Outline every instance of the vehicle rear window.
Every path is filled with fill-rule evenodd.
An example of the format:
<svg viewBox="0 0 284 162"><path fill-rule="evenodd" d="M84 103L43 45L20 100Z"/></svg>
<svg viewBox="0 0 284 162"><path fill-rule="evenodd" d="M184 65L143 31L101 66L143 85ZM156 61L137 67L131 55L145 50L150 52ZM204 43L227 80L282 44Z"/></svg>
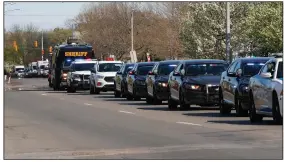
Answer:
<svg viewBox="0 0 284 162"><path fill-rule="evenodd" d="M134 66L132 65L130 66L126 66L125 71L124 69L124 74L126 74L131 70L132 70Z"/></svg>
<svg viewBox="0 0 284 162"><path fill-rule="evenodd" d="M138 67L137 74L138 75L146 75L150 72L148 71L151 71L154 65L144 65L146 66L142 66Z"/></svg>
<svg viewBox="0 0 284 162"><path fill-rule="evenodd" d="M283 79L283 62L279 62L277 73L277 78L281 79L282 77Z"/></svg>
<svg viewBox="0 0 284 162"><path fill-rule="evenodd" d="M115 72L119 71L122 65L121 63L103 63L99 64L99 66L98 71L101 72Z"/></svg>
<svg viewBox="0 0 284 162"><path fill-rule="evenodd" d="M208 75L220 75L226 70L227 66L226 64L220 63L201 63L199 64L187 64L185 68L185 75L188 76Z"/></svg>
<svg viewBox="0 0 284 162"><path fill-rule="evenodd" d="M266 61L262 61L264 62L252 62L244 63L243 66L242 70L243 72L243 76L250 77L254 76L254 75L258 74L258 73L262 67L262 65L263 67Z"/></svg>
<svg viewBox="0 0 284 162"><path fill-rule="evenodd" d="M95 64L93 63L82 63L78 64L74 64L74 67L75 71L87 71L94 67Z"/></svg>
<svg viewBox="0 0 284 162"><path fill-rule="evenodd" d="M158 68L158 75L168 75L174 70L177 65L178 64L162 64L164 65L160 65Z"/></svg>

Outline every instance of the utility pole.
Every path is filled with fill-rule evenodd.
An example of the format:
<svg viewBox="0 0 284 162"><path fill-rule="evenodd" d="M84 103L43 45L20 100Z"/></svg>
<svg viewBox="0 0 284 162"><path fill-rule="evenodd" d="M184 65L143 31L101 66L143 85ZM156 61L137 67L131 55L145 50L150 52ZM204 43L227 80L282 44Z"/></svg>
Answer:
<svg viewBox="0 0 284 162"><path fill-rule="evenodd" d="M230 34L230 2L226 2L226 61L229 61L231 63L232 61L232 57L230 53L230 39L231 35Z"/></svg>
<svg viewBox="0 0 284 162"><path fill-rule="evenodd" d="M130 54L131 62L136 63L134 62L138 62L137 61L136 51L134 51L134 33L133 35L134 31L134 26L133 28L134 24L134 9L132 9L131 16L131 50Z"/></svg>
<svg viewBox="0 0 284 162"><path fill-rule="evenodd" d="M42 62L43 60L44 51L43 46L43 30L42 32L41 44L42 56Z"/></svg>

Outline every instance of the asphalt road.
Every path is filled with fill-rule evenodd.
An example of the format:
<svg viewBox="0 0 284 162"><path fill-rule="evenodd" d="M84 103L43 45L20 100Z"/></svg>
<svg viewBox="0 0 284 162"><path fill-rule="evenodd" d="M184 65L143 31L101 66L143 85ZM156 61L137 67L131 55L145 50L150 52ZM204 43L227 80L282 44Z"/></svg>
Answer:
<svg viewBox="0 0 284 162"><path fill-rule="evenodd" d="M87 90L71 94L64 92L55 92L48 88L46 79L13 79L11 84L5 86L4 102L4 122L5 128L4 145L5 149L4 153L5 159L282 159L282 131L282 126L274 125L271 118L264 118L264 122L252 125L247 117L235 117L234 112L228 116L220 116L216 108L197 107L188 111L167 111L167 105L147 105L144 100L138 102L117 98L110 92L97 95L90 95Z"/></svg>

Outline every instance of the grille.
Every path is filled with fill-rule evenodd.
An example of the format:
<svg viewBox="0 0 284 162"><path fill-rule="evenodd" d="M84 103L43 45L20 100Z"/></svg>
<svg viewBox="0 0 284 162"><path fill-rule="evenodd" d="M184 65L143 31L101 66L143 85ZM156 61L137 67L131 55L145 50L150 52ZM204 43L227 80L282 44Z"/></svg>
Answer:
<svg viewBox="0 0 284 162"><path fill-rule="evenodd" d="M84 79L89 79L90 75L84 75Z"/></svg>
<svg viewBox="0 0 284 162"><path fill-rule="evenodd" d="M106 77L103 79L107 82L114 82L114 77Z"/></svg>
<svg viewBox="0 0 284 162"><path fill-rule="evenodd" d="M212 87L208 87L208 92L211 93L218 93L219 91L219 86L210 86Z"/></svg>

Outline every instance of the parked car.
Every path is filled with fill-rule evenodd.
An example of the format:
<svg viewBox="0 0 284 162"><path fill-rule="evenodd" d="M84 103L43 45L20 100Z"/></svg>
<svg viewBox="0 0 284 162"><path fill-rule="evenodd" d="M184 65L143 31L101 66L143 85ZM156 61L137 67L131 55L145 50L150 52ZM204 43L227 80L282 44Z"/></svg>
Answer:
<svg viewBox="0 0 284 162"><path fill-rule="evenodd" d="M70 93L75 93L77 89L81 89L85 90L90 88L90 77L91 73L90 70L96 65L97 61L87 60L81 60L77 61L73 61L70 66L69 70L67 74L67 92Z"/></svg>
<svg viewBox="0 0 284 162"><path fill-rule="evenodd" d="M114 96L117 97L122 97L120 96L124 97L126 96L128 91L127 92L127 87L126 78L129 71L133 69L134 65L133 63L126 63L128 64L124 64L121 68L116 74L114 83L115 87Z"/></svg>
<svg viewBox="0 0 284 162"><path fill-rule="evenodd" d="M250 78L249 85L249 94L250 102L249 117L251 122L255 122L260 121L266 116L272 116L274 121L279 124L281 124L283 120L283 63L283 58L273 58L268 61L263 67L258 74Z"/></svg>
<svg viewBox="0 0 284 162"><path fill-rule="evenodd" d="M168 100L169 91L168 87L168 83L169 75L175 68L179 63L181 61L172 60L168 60L170 61L162 61L156 64L152 70L152 71L149 72L146 78L146 82L148 95L146 98L146 102L149 104L161 104L163 100Z"/></svg>
<svg viewBox="0 0 284 162"><path fill-rule="evenodd" d="M171 111L177 109L177 105L179 104L181 110L190 108L190 105L194 105L209 106L218 104L219 100L218 96L219 90L220 77L222 72L226 70L227 66L226 62L222 60L208 59L201 59L199 60L190 60L182 61L175 69L169 79L169 88L170 92L168 100L168 107Z"/></svg>
<svg viewBox="0 0 284 162"><path fill-rule="evenodd" d="M231 63L228 69L224 72L222 74L220 82L220 91L219 96L220 102L219 106L221 115L222 114L227 114L231 113L232 108L235 107L237 116L247 116L249 107L248 86L250 77L251 77L257 74L262 67L270 58L266 57L257 57L253 58L240 58L236 59L233 63Z"/></svg>
<svg viewBox="0 0 284 162"><path fill-rule="evenodd" d="M149 71L151 71L154 66L157 63L155 62L138 62L140 63L136 63L131 71L130 70L127 76L127 87L128 93L126 97L128 100L132 100L134 97L134 100L139 100L142 98L146 98L147 96L147 89L145 79L146 81L146 77Z"/></svg>
<svg viewBox="0 0 284 162"><path fill-rule="evenodd" d="M121 67L123 63L120 61L98 61L98 63L91 69L90 86L90 94L98 94L102 91L114 91L114 79L117 72Z"/></svg>

